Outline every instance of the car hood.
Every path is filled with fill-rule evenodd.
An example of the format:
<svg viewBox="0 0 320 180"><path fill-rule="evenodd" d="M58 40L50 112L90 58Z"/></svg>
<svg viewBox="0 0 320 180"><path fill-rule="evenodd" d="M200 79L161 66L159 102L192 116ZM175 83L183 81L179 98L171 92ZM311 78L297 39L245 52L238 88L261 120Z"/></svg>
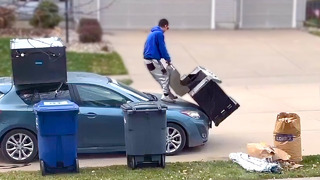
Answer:
<svg viewBox="0 0 320 180"><path fill-rule="evenodd" d="M161 103L166 105L167 107L168 105L168 109L194 109L192 108L202 111L200 107L197 105L182 99L183 98L179 98L175 100L177 101L173 103L165 102L160 100L162 95L163 94L154 94L153 92L153 95L155 95Z"/></svg>

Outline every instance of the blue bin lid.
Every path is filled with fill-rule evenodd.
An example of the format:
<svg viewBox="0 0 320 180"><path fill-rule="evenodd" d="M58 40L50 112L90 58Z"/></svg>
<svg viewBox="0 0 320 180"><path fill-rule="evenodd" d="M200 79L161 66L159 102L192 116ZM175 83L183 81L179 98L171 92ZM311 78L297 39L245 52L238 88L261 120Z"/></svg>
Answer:
<svg viewBox="0 0 320 180"><path fill-rule="evenodd" d="M79 106L76 104L68 100L43 100L36 104L35 104L33 108L35 112L46 112L63 111L77 111L79 110Z"/></svg>

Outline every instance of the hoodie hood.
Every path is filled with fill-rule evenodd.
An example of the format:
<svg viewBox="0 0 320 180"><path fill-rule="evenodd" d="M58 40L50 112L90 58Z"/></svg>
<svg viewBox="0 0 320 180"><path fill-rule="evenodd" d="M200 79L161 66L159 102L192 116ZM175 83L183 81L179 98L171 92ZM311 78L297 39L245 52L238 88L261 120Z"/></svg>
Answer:
<svg viewBox="0 0 320 180"><path fill-rule="evenodd" d="M163 32L163 31L160 26L155 26L151 29L151 33L152 32L158 31Z"/></svg>

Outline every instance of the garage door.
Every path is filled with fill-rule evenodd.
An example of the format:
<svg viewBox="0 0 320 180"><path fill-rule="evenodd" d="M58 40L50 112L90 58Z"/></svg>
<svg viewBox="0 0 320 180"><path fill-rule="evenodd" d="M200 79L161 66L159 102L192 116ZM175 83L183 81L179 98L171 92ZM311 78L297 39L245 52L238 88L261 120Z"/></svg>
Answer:
<svg viewBox="0 0 320 180"><path fill-rule="evenodd" d="M293 6L294 0L241 0L241 20L240 27L243 28L291 28L292 26L293 10Z"/></svg>
<svg viewBox="0 0 320 180"><path fill-rule="evenodd" d="M122 0L120 1L116 1L108 8L100 11L100 22L104 29L149 29L151 26L156 25L161 18L166 18L169 20L171 28L180 29L185 29L183 28L192 29L209 29L211 24L211 0L140 0ZM100 0L100 5L102 8L108 5L113 0Z"/></svg>

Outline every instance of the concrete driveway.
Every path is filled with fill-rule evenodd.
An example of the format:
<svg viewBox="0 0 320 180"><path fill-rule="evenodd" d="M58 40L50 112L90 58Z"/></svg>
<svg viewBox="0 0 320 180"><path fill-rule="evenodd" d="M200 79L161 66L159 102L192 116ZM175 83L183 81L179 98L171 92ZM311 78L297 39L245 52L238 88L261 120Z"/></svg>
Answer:
<svg viewBox="0 0 320 180"><path fill-rule="evenodd" d="M182 161L207 160L226 159L231 152L246 152L246 144L250 142L265 142L273 146L273 131L277 114L283 111L296 113L301 117L302 133L302 143L303 155L320 154L320 146L317 139L320 135L320 47L320 38L301 31L292 30L252 31L176 31L170 30L165 34L168 49L174 65L183 74L189 73L197 66L201 65L211 70L224 81L220 86L241 105L239 109L217 127L210 130L209 140L205 146L188 149L179 155L167 157L167 162ZM134 82L132 86L142 91L161 92L160 87L152 78L144 66L142 56L144 42L148 33L147 31L119 31L106 34L104 38L110 42L123 58L131 77ZM124 154L118 155L80 155L80 167L86 167L103 166L117 164L126 164L126 159ZM36 162L30 166L18 169L25 170L38 170L40 165ZM193 101L189 95L184 95L184 99Z"/></svg>
<svg viewBox="0 0 320 180"><path fill-rule="evenodd" d="M320 154L319 143L314 141L314 137L320 137L320 60L320 38L299 30L270 30L251 31L168 31L165 35L168 49L175 67L183 74L191 72L195 67L200 65L209 69L222 79L221 87L241 105L239 109L222 123L210 131L209 141L204 147L191 149L179 156L169 157L171 161L208 160L227 157L232 152L246 152L246 144L250 142L265 142L273 146L273 132L277 114L281 112L295 112L301 117L302 131L302 141L303 155ZM131 77L134 82L132 86L140 90L154 92L161 92L160 87L150 76L143 63L142 54L144 42L148 32L139 31L133 32L123 31L121 32L113 32L106 36L123 58L127 66ZM188 94L182 98L192 101Z"/></svg>

